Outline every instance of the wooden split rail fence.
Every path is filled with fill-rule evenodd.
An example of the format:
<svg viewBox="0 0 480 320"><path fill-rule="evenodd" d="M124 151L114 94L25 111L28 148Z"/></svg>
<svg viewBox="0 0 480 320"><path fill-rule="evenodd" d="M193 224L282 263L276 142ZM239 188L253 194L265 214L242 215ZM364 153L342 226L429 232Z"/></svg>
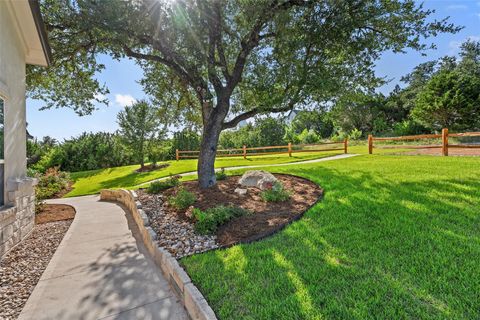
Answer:
<svg viewBox="0 0 480 320"><path fill-rule="evenodd" d="M408 136L392 137L375 137L372 135L368 135L368 144L369 154L372 154L374 148L381 149L393 149L397 148L402 149L441 149L443 156L448 156L449 148L480 148L480 144L449 144L449 137L480 137L480 132L453 133L449 133L448 128L443 128L441 134L429 134ZM378 146L374 146L374 141L404 141L421 140L423 139L441 139L441 144L427 145L400 145Z"/></svg>
<svg viewBox="0 0 480 320"><path fill-rule="evenodd" d="M346 139L342 142L329 142L317 144L309 144L293 145L289 142L288 145L276 146L252 147L247 147L245 144L242 148L222 149L217 150L217 157L242 157L245 159L249 156L271 155L282 154L288 154L291 158L293 153L310 152L342 151L346 154L348 151L348 140ZM176 160L188 158L197 159L200 151L188 150L180 150L176 149ZM328 148L320 148L323 146L328 146ZM312 148L314 149L307 149Z"/></svg>

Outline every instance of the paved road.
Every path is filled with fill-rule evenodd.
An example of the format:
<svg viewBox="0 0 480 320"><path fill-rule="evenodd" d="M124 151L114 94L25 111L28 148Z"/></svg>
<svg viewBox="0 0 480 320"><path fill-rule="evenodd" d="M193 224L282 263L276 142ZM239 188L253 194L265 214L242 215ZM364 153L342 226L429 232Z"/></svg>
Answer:
<svg viewBox="0 0 480 320"><path fill-rule="evenodd" d="M78 319L82 320L97 319L187 319L186 313L161 273L150 259L143 246L136 238L138 233L132 220L120 206L107 202L100 202L98 195L73 198L52 200L51 203L62 203L74 206L77 213L73 222L21 313L19 320L32 319Z"/></svg>
<svg viewBox="0 0 480 320"><path fill-rule="evenodd" d="M360 155L358 154L342 154L338 155L327 157L317 159L309 160L295 162L276 164L256 165L248 166L244 166L228 167L222 168L228 171L243 169L247 169L273 167L285 166L294 165L298 166L303 164L307 164L321 162L336 160L348 158ZM169 177L165 177L153 180L140 184L134 187L139 187L147 185L155 181L159 181L167 179ZM195 175L198 173L195 171L188 172L179 174L181 176L190 176ZM218 168L214 170L218 171L222 169Z"/></svg>

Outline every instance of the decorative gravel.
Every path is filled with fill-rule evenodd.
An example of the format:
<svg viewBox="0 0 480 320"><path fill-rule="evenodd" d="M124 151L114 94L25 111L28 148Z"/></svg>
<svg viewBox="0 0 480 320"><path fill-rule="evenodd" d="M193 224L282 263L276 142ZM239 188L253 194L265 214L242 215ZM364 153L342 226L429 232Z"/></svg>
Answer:
<svg viewBox="0 0 480 320"><path fill-rule="evenodd" d="M12 250L4 256L0 262L0 319L16 319L20 313L27 300L40 278L70 225L72 220L47 223L36 225L31 234Z"/></svg>
<svg viewBox="0 0 480 320"><path fill-rule="evenodd" d="M194 232L194 225L188 221L172 214L165 214L164 206L166 205L162 195L149 194L141 190L137 190L138 200L142 203L142 208L146 213L149 218L151 227L157 234L157 244L169 251L175 258L179 259L186 256L211 250L219 247L215 236L207 236L199 235Z"/></svg>

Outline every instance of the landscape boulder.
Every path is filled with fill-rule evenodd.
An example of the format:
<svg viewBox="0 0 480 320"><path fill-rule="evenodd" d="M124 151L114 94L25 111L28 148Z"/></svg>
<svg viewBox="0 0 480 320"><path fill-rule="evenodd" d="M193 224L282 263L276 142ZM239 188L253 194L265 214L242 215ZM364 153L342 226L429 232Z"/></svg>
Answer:
<svg viewBox="0 0 480 320"><path fill-rule="evenodd" d="M242 196L247 194L247 189L241 188L237 188L233 191L236 193L237 193L237 194Z"/></svg>
<svg viewBox="0 0 480 320"><path fill-rule="evenodd" d="M268 189L270 185L271 187L277 180L271 173L261 170L252 170L244 173L238 182L241 186L246 187L256 187L262 190Z"/></svg>

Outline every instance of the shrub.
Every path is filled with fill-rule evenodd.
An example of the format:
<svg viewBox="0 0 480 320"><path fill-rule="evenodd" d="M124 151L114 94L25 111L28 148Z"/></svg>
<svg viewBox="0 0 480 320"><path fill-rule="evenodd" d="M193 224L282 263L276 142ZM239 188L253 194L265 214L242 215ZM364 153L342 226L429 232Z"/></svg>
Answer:
<svg viewBox="0 0 480 320"><path fill-rule="evenodd" d="M309 129L305 129L298 135L298 139L299 139L301 143L307 144L311 144L319 142L320 139L313 129L307 130Z"/></svg>
<svg viewBox="0 0 480 320"><path fill-rule="evenodd" d="M199 150L200 146L201 136L196 132L190 129L185 129L180 132L174 132L173 136L171 140L171 150L172 160L175 156L175 149L182 150Z"/></svg>
<svg viewBox="0 0 480 320"><path fill-rule="evenodd" d="M33 166L36 170L44 172L49 168L57 166L62 170L73 172L128 165L129 164L135 164L135 155L128 147L123 144L119 135L115 133L110 133L99 132L95 133L85 133L67 140L51 148L43 154L40 160Z"/></svg>
<svg viewBox="0 0 480 320"><path fill-rule="evenodd" d="M174 153L175 152L171 153L171 142L169 141L162 141L160 142L154 141L154 143L151 142L147 156L148 156L148 160L154 165L161 161L165 161L169 160L174 159Z"/></svg>
<svg viewBox="0 0 480 320"><path fill-rule="evenodd" d="M37 174L34 176L38 179L38 183L35 188L36 194L36 198L35 209L36 213L40 212L43 205L43 200L51 198L63 191L67 190L71 182L70 176L67 172L63 172L58 169L58 167L48 169L44 174Z"/></svg>
<svg viewBox="0 0 480 320"><path fill-rule="evenodd" d="M167 189L178 186L180 183L180 177L181 176L177 175L164 180L152 182L148 187L146 191L151 194L157 194Z"/></svg>
<svg viewBox="0 0 480 320"><path fill-rule="evenodd" d="M227 174L225 172L225 168L221 168L221 170L216 172L215 174L217 182L218 181L219 181L227 179Z"/></svg>
<svg viewBox="0 0 480 320"><path fill-rule="evenodd" d="M197 221L195 225L195 230L200 234L212 234L216 231L219 226L223 224L236 217L242 216L251 213L243 208L236 207L232 207L218 206L217 207L206 209L208 210L203 211L197 208L193 209L193 215Z"/></svg>
<svg viewBox="0 0 480 320"><path fill-rule="evenodd" d="M271 202L279 202L288 200L290 197L290 192L284 188L283 184L277 181L272 187L273 188L262 191L260 195L264 201Z"/></svg>
<svg viewBox="0 0 480 320"><path fill-rule="evenodd" d="M394 126L393 131L393 135L397 136L414 135L421 134L427 132L428 132L423 126L410 119L395 123Z"/></svg>
<svg viewBox="0 0 480 320"><path fill-rule="evenodd" d="M362 131L361 131L356 128L355 128L349 133L348 138L351 140L359 140L362 136L363 135Z"/></svg>
<svg viewBox="0 0 480 320"><path fill-rule="evenodd" d="M340 129L338 129L334 135L332 135L330 139L335 142L343 142L345 138L349 137L348 136L348 134Z"/></svg>
<svg viewBox="0 0 480 320"><path fill-rule="evenodd" d="M193 193L186 190L182 187L181 187L176 194L176 195L170 197L168 201L170 205L179 210L184 210L188 208L190 206L196 201L196 197Z"/></svg>

